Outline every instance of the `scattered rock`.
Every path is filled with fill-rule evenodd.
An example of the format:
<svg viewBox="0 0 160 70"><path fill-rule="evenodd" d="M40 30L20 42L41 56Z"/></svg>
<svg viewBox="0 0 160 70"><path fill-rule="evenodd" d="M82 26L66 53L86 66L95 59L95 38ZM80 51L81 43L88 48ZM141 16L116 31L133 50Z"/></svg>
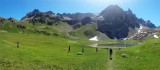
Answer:
<svg viewBox="0 0 160 70"><path fill-rule="evenodd" d="M77 55L83 55L83 53L82 52L78 52Z"/></svg>
<svg viewBox="0 0 160 70"><path fill-rule="evenodd" d="M18 24L17 27L17 28L21 29L25 29L26 27L26 26L22 24Z"/></svg>
<svg viewBox="0 0 160 70"><path fill-rule="evenodd" d="M2 30L0 30L0 32L2 32L6 33L8 31Z"/></svg>
<svg viewBox="0 0 160 70"><path fill-rule="evenodd" d="M121 54L121 55L123 58L127 58L127 54Z"/></svg>
<svg viewBox="0 0 160 70"><path fill-rule="evenodd" d="M1 17L0 18L0 25L2 22L3 24L5 20L6 22L6 19Z"/></svg>
<svg viewBox="0 0 160 70"><path fill-rule="evenodd" d="M9 18L8 19L8 20L15 23L17 20L11 17Z"/></svg>
<svg viewBox="0 0 160 70"><path fill-rule="evenodd" d="M136 59L140 59L138 55L136 58Z"/></svg>
<svg viewBox="0 0 160 70"><path fill-rule="evenodd" d="M52 34L55 36L60 36L56 33Z"/></svg>

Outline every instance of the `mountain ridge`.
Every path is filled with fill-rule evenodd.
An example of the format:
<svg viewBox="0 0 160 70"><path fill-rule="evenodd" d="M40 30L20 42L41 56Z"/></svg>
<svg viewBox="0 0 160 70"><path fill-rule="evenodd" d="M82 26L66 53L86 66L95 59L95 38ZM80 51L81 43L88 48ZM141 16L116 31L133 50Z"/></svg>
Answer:
<svg viewBox="0 0 160 70"><path fill-rule="evenodd" d="M136 34L140 28L141 24L142 25L149 28L156 28L156 26L149 20L145 21L144 19L140 18L139 18L133 13L131 9L129 9L126 11L125 11L120 7L117 5L110 5L101 12L99 14L89 13L65 13L59 14L61 13L55 13L51 11L43 12L42 12L37 9L33 10L33 11L26 14L20 21L29 23L34 24L34 25L38 23L42 24L53 25L62 22L66 23L73 27L75 29L80 28L78 27L85 26L87 24L96 24L96 28L95 31L98 31L103 33L107 35L109 38L114 39L114 38L118 39L127 38L131 37L131 36ZM9 20L13 22L14 22L18 21L13 18L10 18L6 19L0 18L1 23L2 22L6 20Z"/></svg>

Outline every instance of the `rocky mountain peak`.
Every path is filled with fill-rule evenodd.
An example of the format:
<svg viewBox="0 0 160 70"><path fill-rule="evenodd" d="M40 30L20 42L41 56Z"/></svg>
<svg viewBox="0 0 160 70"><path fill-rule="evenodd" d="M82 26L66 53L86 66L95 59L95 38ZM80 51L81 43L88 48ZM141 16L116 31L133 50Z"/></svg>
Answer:
<svg viewBox="0 0 160 70"><path fill-rule="evenodd" d="M156 28L156 26L149 20L146 21L141 18L139 19L139 23L147 27L152 28Z"/></svg>
<svg viewBox="0 0 160 70"><path fill-rule="evenodd" d="M98 30L102 32L103 33L104 33L109 37L113 39L114 38L121 39L119 38L124 38L128 36L129 28L134 28L139 25L138 24L136 21L137 18L135 16L134 17L132 13L130 14L126 14L126 12L121 8L117 5L110 5L110 6L103 10L100 14L102 17L103 15L104 20L100 21L98 24ZM130 9L129 12L131 11Z"/></svg>
<svg viewBox="0 0 160 70"><path fill-rule="evenodd" d="M130 13L132 13L131 9L129 8L127 12Z"/></svg>
<svg viewBox="0 0 160 70"><path fill-rule="evenodd" d="M27 13L28 14L21 19L22 20L26 20L31 19L37 15L39 15L43 12L41 12L37 9L35 9L31 12Z"/></svg>
<svg viewBox="0 0 160 70"><path fill-rule="evenodd" d="M105 19L106 17L106 20L111 17L112 18L114 19L115 17L120 16L122 17L123 15L123 9L121 8L117 5L111 5L109 6L100 13L100 15L104 17Z"/></svg>
<svg viewBox="0 0 160 70"><path fill-rule="evenodd" d="M1 17L0 18L0 24L4 22L6 19Z"/></svg>
<svg viewBox="0 0 160 70"><path fill-rule="evenodd" d="M6 20L8 20L12 22L16 22L17 20L11 17Z"/></svg>
<svg viewBox="0 0 160 70"><path fill-rule="evenodd" d="M56 14L51 11L47 11L46 14L53 15L54 15Z"/></svg>
<svg viewBox="0 0 160 70"><path fill-rule="evenodd" d="M39 13L40 12L39 9L35 9L34 8L33 13Z"/></svg>
<svg viewBox="0 0 160 70"><path fill-rule="evenodd" d="M43 12L42 12L37 9L33 10L33 11L28 13L28 14L20 20L24 21L28 21L30 23L34 23L32 24L38 23L42 23L50 25L54 24L54 23L62 21L61 19L63 19L61 17L54 15L56 14L51 11Z"/></svg>
<svg viewBox="0 0 160 70"><path fill-rule="evenodd" d="M69 24L74 27L76 25L85 25L91 23L96 23L97 29L97 30L105 34L110 38L116 38L118 39L125 38L135 33L137 28L140 28L140 25L151 28L155 28L155 25L150 21L146 21L141 18L140 19L134 14L130 8L126 11L125 11L120 7L117 5L110 5L97 15L96 13L96 15L92 13L67 13L59 14L61 13L56 14L51 11L43 12L41 12L37 9L29 13L24 17L23 16L22 20L26 20L32 23L48 23L46 24L51 25L58 22L65 22Z"/></svg>
<svg viewBox="0 0 160 70"><path fill-rule="evenodd" d="M135 14L132 13L131 9L128 9L128 11L125 11L117 5L111 5L109 6L100 13L101 16L103 16L104 20L100 21L98 24L98 30L102 32L103 33L104 33L109 37L113 39L114 38L115 38L119 39L128 37L128 33L129 35L131 31L135 31L136 28L140 28L140 24L147 27L152 28L156 27L155 26L154 24L149 21L145 21L142 19L138 19Z"/></svg>

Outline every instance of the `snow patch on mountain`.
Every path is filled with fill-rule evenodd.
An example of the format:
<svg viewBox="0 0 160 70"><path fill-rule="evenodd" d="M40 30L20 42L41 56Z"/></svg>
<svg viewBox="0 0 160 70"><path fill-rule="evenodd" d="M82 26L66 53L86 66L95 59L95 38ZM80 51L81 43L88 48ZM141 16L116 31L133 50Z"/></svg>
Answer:
<svg viewBox="0 0 160 70"><path fill-rule="evenodd" d="M152 37L156 38L160 38L159 35L158 37L155 30L142 25L141 24L139 28L136 28L137 32L135 33L133 33L135 34L131 36L127 39L143 39L149 36Z"/></svg>
<svg viewBox="0 0 160 70"><path fill-rule="evenodd" d="M154 38L160 38L155 34L154 34Z"/></svg>
<svg viewBox="0 0 160 70"><path fill-rule="evenodd" d="M89 39L91 41L99 41L97 36L94 37Z"/></svg>
<svg viewBox="0 0 160 70"><path fill-rule="evenodd" d="M138 31L139 34L141 32L143 28L141 24L140 27Z"/></svg>

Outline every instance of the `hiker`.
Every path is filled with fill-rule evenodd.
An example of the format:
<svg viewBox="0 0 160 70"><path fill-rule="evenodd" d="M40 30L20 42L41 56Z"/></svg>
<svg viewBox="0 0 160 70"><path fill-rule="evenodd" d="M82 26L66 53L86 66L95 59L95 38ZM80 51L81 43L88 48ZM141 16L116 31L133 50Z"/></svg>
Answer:
<svg viewBox="0 0 160 70"><path fill-rule="evenodd" d="M69 54L70 51L70 47L69 45L68 52Z"/></svg>
<svg viewBox="0 0 160 70"><path fill-rule="evenodd" d="M113 52L112 49L109 49L110 59L111 60L112 60L112 56Z"/></svg>

